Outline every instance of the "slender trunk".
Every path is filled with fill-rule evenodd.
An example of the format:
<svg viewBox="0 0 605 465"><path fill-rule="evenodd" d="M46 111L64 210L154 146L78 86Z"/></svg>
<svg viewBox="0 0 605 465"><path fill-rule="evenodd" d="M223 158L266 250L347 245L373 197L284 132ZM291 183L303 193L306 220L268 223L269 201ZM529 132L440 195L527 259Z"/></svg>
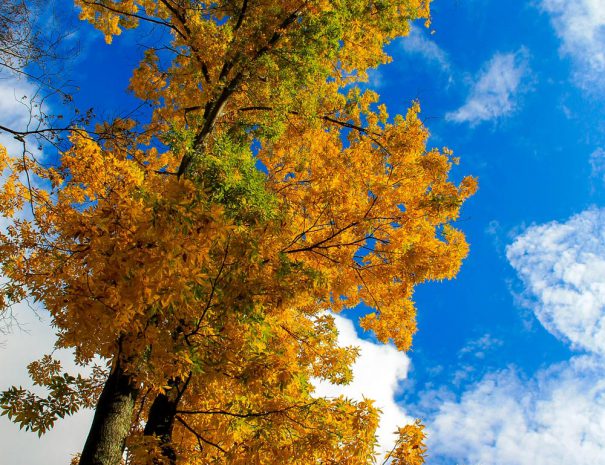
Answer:
<svg viewBox="0 0 605 465"><path fill-rule="evenodd" d="M98 401L90 431L82 452L79 465L120 465L125 446L125 441L131 427L134 406L138 391L130 375L124 373L118 361L109 375Z"/></svg>
<svg viewBox="0 0 605 465"><path fill-rule="evenodd" d="M172 465L176 463L176 453L171 443L177 408L181 396L178 388L180 381L171 380L168 384L172 387L164 394L159 394L154 400L150 408L147 422L144 431L144 435L158 437L162 451L162 455L167 459L169 464Z"/></svg>

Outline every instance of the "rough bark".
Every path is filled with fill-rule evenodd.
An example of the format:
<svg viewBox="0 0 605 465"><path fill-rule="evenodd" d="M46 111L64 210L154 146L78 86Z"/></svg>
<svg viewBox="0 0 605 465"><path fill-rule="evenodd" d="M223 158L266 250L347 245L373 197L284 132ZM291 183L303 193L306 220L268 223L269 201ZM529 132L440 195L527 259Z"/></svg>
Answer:
<svg viewBox="0 0 605 465"><path fill-rule="evenodd" d="M146 425L144 431L144 435L158 437L163 455L171 465L176 463L176 453L171 444L173 429L177 412L177 408L181 395L178 388L180 383L172 379L168 384L172 387L164 394L160 394L156 397L151 405Z"/></svg>
<svg viewBox="0 0 605 465"><path fill-rule="evenodd" d="M138 393L137 387L130 376L123 371L118 360L106 382L97 404L91 428L82 452L79 465L120 465L125 446L125 442L131 426L135 401Z"/></svg>

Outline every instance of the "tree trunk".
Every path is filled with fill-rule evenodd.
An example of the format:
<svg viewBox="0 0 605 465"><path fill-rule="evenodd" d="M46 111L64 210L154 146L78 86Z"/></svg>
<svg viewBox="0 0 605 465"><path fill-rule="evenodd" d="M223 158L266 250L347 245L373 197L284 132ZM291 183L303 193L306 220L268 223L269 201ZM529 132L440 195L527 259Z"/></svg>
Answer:
<svg viewBox="0 0 605 465"><path fill-rule="evenodd" d="M138 391L130 375L124 373L118 361L107 379L98 401L90 431L82 452L79 465L120 465L125 446L125 441L131 427L134 406Z"/></svg>
<svg viewBox="0 0 605 465"><path fill-rule="evenodd" d="M154 400L150 408L147 422L144 431L144 435L158 437L162 451L162 455L167 459L169 464L172 465L176 463L176 453L171 445L173 428L177 411L177 407L181 397L178 389L179 381L170 380L168 385L172 387L164 394L159 394Z"/></svg>

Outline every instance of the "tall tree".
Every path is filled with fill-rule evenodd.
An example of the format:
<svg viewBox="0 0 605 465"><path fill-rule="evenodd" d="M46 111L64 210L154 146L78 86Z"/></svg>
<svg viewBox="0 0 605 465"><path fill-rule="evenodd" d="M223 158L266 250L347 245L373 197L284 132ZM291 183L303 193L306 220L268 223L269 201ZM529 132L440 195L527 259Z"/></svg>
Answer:
<svg viewBox="0 0 605 465"><path fill-rule="evenodd" d="M51 313L59 338L56 346L74 349L77 363L88 364L97 356L109 361L107 377L101 390L98 371L91 381L64 375L50 357L29 366L35 381L50 388L50 399L40 399L17 387L2 394L4 412L28 428L43 432L58 418L96 401L95 418L79 464L118 465L127 444L129 463L370 463L376 455L374 433L379 416L371 401L314 398L312 378L322 378L337 383L349 382L356 349L338 347L333 319L328 312L365 304L373 310L362 319L362 326L402 350L408 349L415 329L414 286L427 280L454 277L468 249L462 233L450 226L465 199L475 191L474 179L466 178L457 186L448 180L451 152L425 149L428 133L419 119L417 103L403 116L390 117L373 92L357 90L352 84L365 78L367 69L389 60L382 49L389 40L408 33L410 20L429 17L428 0L368 1L356 0L236 1L203 2L191 0L99 1L77 0L83 16L110 37L144 20L172 30L173 43L149 50L131 79L131 90L154 107L150 122L117 120L94 131L72 131L71 148L63 153L59 164L50 168L2 153L8 174L0 196L2 215L12 217L30 203L31 219L16 219L2 237L1 260L8 281L3 292L5 305L29 297L41 302ZM402 429L393 456L395 463L413 463L423 455L421 429Z"/></svg>

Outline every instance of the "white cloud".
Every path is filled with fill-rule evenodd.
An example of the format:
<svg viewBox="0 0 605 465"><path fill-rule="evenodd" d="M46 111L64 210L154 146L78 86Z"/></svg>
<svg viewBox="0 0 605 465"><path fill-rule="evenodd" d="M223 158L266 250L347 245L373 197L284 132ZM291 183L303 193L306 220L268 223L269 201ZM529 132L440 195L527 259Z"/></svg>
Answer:
<svg viewBox="0 0 605 465"><path fill-rule="evenodd" d="M587 90L593 88L596 83L602 88L605 84L604 74L605 70L605 3L601 0L542 0L542 9L550 14L556 32L562 43L560 50L562 54L572 57L576 67L575 78L579 85Z"/></svg>
<svg viewBox="0 0 605 465"><path fill-rule="evenodd" d="M429 441L430 463L455 463L461 465L590 465L602 462L605 451L605 383L602 376L604 366L602 361L589 357L578 357L567 362L541 371L531 380L523 380L511 369L489 375L462 394L458 401L447 400L441 404L429 424Z"/></svg>
<svg viewBox="0 0 605 465"><path fill-rule="evenodd" d="M409 54L420 54L426 61L436 64L445 71L449 70L451 66L446 52L437 45L437 43L428 36L425 28L421 28L417 26L413 26L409 35L401 40L401 46L404 51Z"/></svg>
<svg viewBox="0 0 605 465"><path fill-rule="evenodd" d="M375 344L359 337L352 322L342 316L334 315L339 334L339 342L341 346L356 346L360 348L360 354L353 368L354 377L352 382L345 386L338 386L325 382L316 382L316 395L324 397L336 397L340 395L359 401L364 398L373 399L376 407L382 410L381 420L377 433L380 449L383 453L391 449L397 437L393 433L400 427L413 421L395 400L399 385L407 376L410 362L408 357L391 345Z"/></svg>
<svg viewBox="0 0 605 465"><path fill-rule="evenodd" d="M534 312L544 327L553 334L562 339L571 342L572 347L605 355L605 210L591 209L577 215L563 223L553 222L543 225L530 227L507 248L507 257L523 281L527 292L535 301Z"/></svg>
<svg viewBox="0 0 605 465"><path fill-rule="evenodd" d="M485 121L494 120L511 114L517 109L517 99L522 79L527 72L527 53L522 50L515 53L497 54L484 66L472 88L466 102L457 110L446 114L446 119L458 123L467 123L474 125Z"/></svg>
<svg viewBox="0 0 605 465"><path fill-rule="evenodd" d="M550 332L575 347L590 352L540 370L529 379L522 378L511 368L484 376L482 380L468 387L456 400L451 393L430 392L425 394L437 407L429 416L429 450L432 457L430 464L489 465L588 465L602 462L605 455L605 288L605 210L590 209L562 222L553 222L528 228L507 248L507 257L524 283L527 299L538 319Z"/></svg>

